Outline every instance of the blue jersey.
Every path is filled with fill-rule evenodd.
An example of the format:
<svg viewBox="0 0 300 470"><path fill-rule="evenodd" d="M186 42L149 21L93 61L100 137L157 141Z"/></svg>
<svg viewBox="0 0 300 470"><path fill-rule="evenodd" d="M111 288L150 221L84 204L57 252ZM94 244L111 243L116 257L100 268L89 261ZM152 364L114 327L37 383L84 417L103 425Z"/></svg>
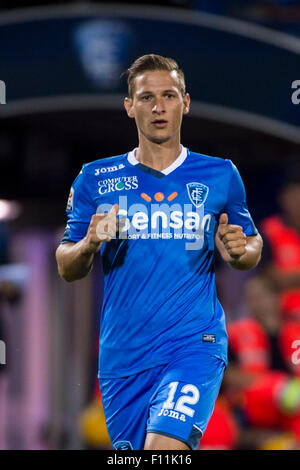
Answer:
<svg viewBox="0 0 300 470"><path fill-rule="evenodd" d="M101 253L104 276L104 295L100 322L99 378L125 377L156 366L166 364L177 355L200 352L218 357L227 363L227 337L224 312L217 298L214 269L214 235L219 216L223 211L228 214L229 223L241 225L245 234L249 236L258 234L247 208L244 186L237 169L231 161L195 153L183 147L181 153L171 166L162 171L157 171L135 160L135 151L115 157L100 159L84 165L72 186L67 208L68 222L63 241L79 242L86 234L92 215L109 211L118 202L120 226L118 235L108 243L103 243Z"/></svg>

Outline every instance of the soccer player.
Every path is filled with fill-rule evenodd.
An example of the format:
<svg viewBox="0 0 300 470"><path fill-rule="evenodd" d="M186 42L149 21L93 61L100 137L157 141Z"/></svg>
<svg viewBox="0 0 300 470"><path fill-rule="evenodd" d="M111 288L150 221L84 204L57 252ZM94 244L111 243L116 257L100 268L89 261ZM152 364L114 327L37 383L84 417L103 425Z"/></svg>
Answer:
<svg viewBox="0 0 300 470"><path fill-rule="evenodd" d="M136 149L119 156L104 158L85 164L72 186L67 208L68 222L62 242L56 252L59 274L69 282L82 278L91 270L95 254L100 250L104 274L104 293L100 329L99 379L108 430L114 449L197 449L213 410L227 363L227 337L224 312L217 298L213 262L215 244L226 262L236 269L243 270L256 266L261 256L262 241L247 209L244 186L237 170L230 160L194 153L180 144L180 132L183 115L189 112L190 97L185 88L184 74L174 60L150 53L138 58L128 70L128 94L123 103L129 117L135 119L139 142Z"/></svg>

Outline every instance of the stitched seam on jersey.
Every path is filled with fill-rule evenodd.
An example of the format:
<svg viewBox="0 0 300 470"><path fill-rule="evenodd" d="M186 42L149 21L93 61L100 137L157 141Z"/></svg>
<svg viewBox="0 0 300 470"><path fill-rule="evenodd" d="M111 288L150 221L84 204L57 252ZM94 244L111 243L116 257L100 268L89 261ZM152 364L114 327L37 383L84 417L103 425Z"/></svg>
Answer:
<svg viewBox="0 0 300 470"><path fill-rule="evenodd" d="M162 171L163 174L167 175L173 172L174 171L183 164L186 159L188 155L188 153L187 148L186 148L182 145L181 144L182 149L180 154L177 158L170 166L163 170ZM175 164L179 159L179 163Z"/></svg>
<svg viewBox="0 0 300 470"><path fill-rule="evenodd" d="M201 432L202 436L203 435L203 431L200 429L202 428L200 428L194 424L193 427L194 427Z"/></svg>
<svg viewBox="0 0 300 470"><path fill-rule="evenodd" d="M162 171L154 170L155 171L164 175L168 175L174 171L183 164L186 159L188 155L188 149L181 144L181 149L180 153L174 162ZM127 154L127 159L130 164L134 166L138 164L142 165L147 168L151 169L151 167L148 167L136 159L135 155L137 148L135 148Z"/></svg>

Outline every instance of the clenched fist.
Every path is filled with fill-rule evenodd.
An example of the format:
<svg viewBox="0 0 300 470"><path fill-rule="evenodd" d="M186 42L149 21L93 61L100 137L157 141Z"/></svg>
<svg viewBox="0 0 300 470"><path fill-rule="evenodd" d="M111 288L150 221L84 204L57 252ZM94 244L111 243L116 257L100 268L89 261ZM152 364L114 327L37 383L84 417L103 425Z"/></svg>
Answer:
<svg viewBox="0 0 300 470"><path fill-rule="evenodd" d="M247 238L243 231L242 226L236 225L228 224L228 215L224 213L220 215L219 224L216 236L216 243L219 250L224 261L229 262L238 259L246 253Z"/></svg>
<svg viewBox="0 0 300 470"><path fill-rule="evenodd" d="M94 214L91 219L89 227L85 238L84 239L84 249L85 253L90 254L95 253L99 251L103 242L110 242L116 235L118 228L118 223L117 214L119 210L118 204L115 204L110 211L111 212L100 214Z"/></svg>

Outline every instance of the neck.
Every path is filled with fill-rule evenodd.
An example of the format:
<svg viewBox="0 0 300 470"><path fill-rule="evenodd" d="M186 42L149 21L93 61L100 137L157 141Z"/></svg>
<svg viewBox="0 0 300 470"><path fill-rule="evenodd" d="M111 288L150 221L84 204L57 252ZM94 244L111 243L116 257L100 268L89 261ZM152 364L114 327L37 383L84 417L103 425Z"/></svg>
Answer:
<svg viewBox="0 0 300 470"><path fill-rule="evenodd" d="M136 158L139 162L156 170L161 171L170 166L177 158L180 154L181 150L180 140L180 136L174 140L172 138L171 140L161 144L155 143L150 141L141 134L139 137L139 146L136 153Z"/></svg>

